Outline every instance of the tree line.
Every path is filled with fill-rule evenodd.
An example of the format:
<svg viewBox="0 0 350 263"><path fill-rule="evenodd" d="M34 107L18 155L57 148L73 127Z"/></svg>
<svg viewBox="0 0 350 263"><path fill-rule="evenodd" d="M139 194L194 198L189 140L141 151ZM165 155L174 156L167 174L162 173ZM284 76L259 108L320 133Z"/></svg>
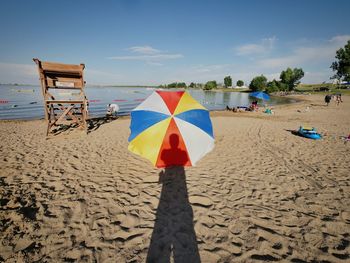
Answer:
<svg viewBox="0 0 350 263"><path fill-rule="evenodd" d="M280 80L275 80L275 79L269 82L268 82L266 77L263 75L258 76L253 78L249 86L249 88L253 91L266 91L267 93L271 93L281 91L290 91L294 90L296 86L300 83L300 79L304 76L304 72L301 68L297 68L291 69L292 68L287 68L287 69L281 72L280 75Z"/></svg>
<svg viewBox="0 0 350 263"><path fill-rule="evenodd" d="M263 75L258 76L253 78L250 83L249 88L253 91L265 91L269 93L280 91L290 91L294 89L296 85L300 83L299 81L304 75L304 71L300 68L296 68L292 69L288 68L280 73L280 81L274 80L267 83L267 78ZM188 88L199 88L205 90L210 90L218 88L218 84L214 79L203 84L201 83L195 83L191 82ZM187 88L186 83L182 82L175 82L167 85L162 85L158 87L162 88ZM232 86L232 80L231 76L226 76L224 79L224 87L228 88ZM244 83L241 79L236 82L236 86L240 87L244 87Z"/></svg>
<svg viewBox="0 0 350 263"><path fill-rule="evenodd" d="M160 88L196 88L200 89L209 90L218 88L219 84L214 80L210 81L209 81L204 84L202 83L197 83L191 82L187 87L186 83L182 82L176 82L168 84L166 84L158 86ZM232 86L232 80L230 76L226 76L224 80L224 85L226 88ZM244 86L244 82L242 80L238 80L236 83L237 86L240 87Z"/></svg>

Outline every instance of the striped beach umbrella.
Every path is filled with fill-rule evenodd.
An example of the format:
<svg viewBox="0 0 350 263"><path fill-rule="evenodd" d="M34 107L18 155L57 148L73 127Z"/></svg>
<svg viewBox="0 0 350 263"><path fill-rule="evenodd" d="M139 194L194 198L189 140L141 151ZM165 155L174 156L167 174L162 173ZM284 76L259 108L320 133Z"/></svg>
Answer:
<svg viewBox="0 0 350 263"><path fill-rule="evenodd" d="M149 160L155 167L186 166L194 166L203 156L214 148L214 139L212 125L208 111L188 93L184 91L161 91L159 90L154 92L144 101L131 112L131 120L130 129L131 133L128 140L129 142L128 150Z"/></svg>

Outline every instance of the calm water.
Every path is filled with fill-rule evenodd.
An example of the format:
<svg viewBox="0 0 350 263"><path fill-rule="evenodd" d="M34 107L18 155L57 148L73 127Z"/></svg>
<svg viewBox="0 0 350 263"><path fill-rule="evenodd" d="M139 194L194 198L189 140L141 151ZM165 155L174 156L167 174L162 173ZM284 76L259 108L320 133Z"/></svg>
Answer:
<svg viewBox="0 0 350 263"><path fill-rule="evenodd" d="M44 118L43 101L41 91L41 87L0 85L0 119L37 119ZM155 90L152 88L94 87L86 87L85 91L89 102L89 112L90 116L98 117L105 115L108 103L115 103L119 105L121 115L127 115ZM229 107L238 106L246 106L250 104L252 100L247 93L231 92L217 92L189 89L188 92L205 107L210 110L224 110L227 104ZM289 98L272 97L268 103L270 105L292 103L296 101ZM71 97L70 91L62 90L54 95L59 99L66 99Z"/></svg>

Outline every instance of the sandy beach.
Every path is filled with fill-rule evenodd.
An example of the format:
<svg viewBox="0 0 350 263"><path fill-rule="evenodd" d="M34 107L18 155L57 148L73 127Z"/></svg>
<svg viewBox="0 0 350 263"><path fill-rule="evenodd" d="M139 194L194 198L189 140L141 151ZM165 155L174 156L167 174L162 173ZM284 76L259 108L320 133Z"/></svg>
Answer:
<svg viewBox="0 0 350 263"><path fill-rule="evenodd" d="M67 131L45 139L46 125L44 120L26 121L0 121L1 176L0 181L0 262L227 262L257 262L268 261L295 262L350 262L350 142L341 137L350 134L350 96L343 96L344 102L337 106L333 100L327 108L321 95L302 95L299 103L274 107L274 115L268 115L261 112L212 112L212 116L215 138L215 148L193 167L162 170L153 168L150 162L127 151L130 119L122 118L106 123L95 122L88 135L79 130ZM291 132L301 125L313 126L323 135L323 139L316 141L297 136Z"/></svg>

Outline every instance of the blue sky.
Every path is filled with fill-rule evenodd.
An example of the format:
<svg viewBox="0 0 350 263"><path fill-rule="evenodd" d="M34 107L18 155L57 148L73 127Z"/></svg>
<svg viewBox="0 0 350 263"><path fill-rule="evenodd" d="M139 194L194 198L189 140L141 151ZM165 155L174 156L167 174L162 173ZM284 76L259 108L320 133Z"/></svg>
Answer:
<svg viewBox="0 0 350 263"><path fill-rule="evenodd" d="M159 0L71 1L26 1L9 0L0 2L0 83L19 83L38 84L38 75L32 58L36 57L42 60L74 64L86 63L85 77L88 84L155 85L173 82L205 82L211 80L222 82L225 76L230 75L235 83L240 78L248 84L254 76L264 74L269 80L278 79L280 72L288 67L302 67L305 73L303 83L317 83L328 81L332 73L330 66L334 60L336 50L345 45L350 38L350 1L342 0L324 1L320 0L268 1L191 0L183 1Z"/></svg>

